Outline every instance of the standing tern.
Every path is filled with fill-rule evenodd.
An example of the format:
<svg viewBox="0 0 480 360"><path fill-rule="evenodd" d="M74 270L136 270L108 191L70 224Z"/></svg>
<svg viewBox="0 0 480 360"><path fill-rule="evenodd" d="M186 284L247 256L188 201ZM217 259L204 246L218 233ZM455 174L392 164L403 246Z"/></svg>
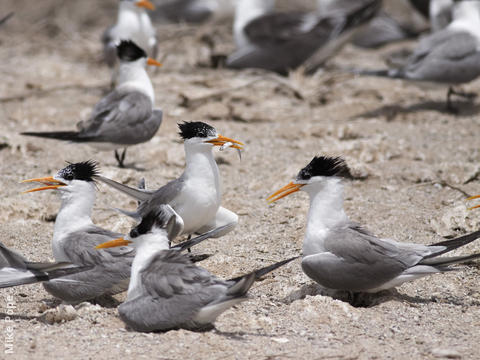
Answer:
<svg viewBox="0 0 480 360"><path fill-rule="evenodd" d="M461 1L454 4L453 21L445 28L421 39L413 53L407 60L406 64L398 69L393 69L368 71L357 71L362 75L370 75L424 82L444 84L449 86L447 97L447 110L454 112L458 111L451 103L451 95L457 95L471 98L476 95L454 91L453 86L469 82L477 78L480 74L480 1Z"/></svg>
<svg viewBox="0 0 480 360"><path fill-rule="evenodd" d="M450 265L480 258L480 253L453 257L440 257L444 254L467 244L480 237L480 230L454 239L428 245L396 242L390 239L380 239L349 219L343 210L343 180L351 178L349 168L340 157L316 157L298 173L296 179L270 196L268 201L273 202L299 190L305 191L309 195L310 203L303 246L302 268L306 275L325 288L353 292L375 292L396 287L405 282L417 279L432 274L452 270Z"/></svg>
<svg viewBox="0 0 480 360"><path fill-rule="evenodd" d="M219 171L212 152L213 146L219 146L223 149L229 146L240 151L243 144L235 140L219 135L214 127L202 122L185 122L179 124L180 134L184 141L186 160L186 166L182 175L155 191L132 188L101 176L94 176L100 181L140 201L138 208L135 212L123 212L139 220L152 210L163 204L169 204L178 214L184 225L183 233L189 235L195 233L202 233L228 224L224 231L217 233L216 237L222 236L233 229L238 222L238 216L231 211L220 206L221 202L221 189Z"/></svg>
<svg viewBox="0 0 480 360"><path fill-rule="evenodd" d="M324 14L295 12L285 13L272 12L275 2L274 0L238 0L234 23L234 34L237 50L227 58L226 65L231 68L260 68L280 73L285 74L303 64L307 72L313 72L338 50L353 35L352 31L372 18L379 9L381 1L375 0L354 4L345 12L338 11Z"/></svg>
<svg viewBox="0 0 480 360"><path fill-rule="evenodd" d="M78 131L34 132L23 132L22 135L41 137L74 142L75 143L87 143L99 150L115 150L115 156L120 167L123 168L127 147L149 141L155 134L161 125L163 112L159 109L153 109L154 103L154 92L153 87L145 68L146 64L160 66L162 65L155 60L148 58L145 52L133 42L129 40L123 40L117 47L117 52L120 63L118 81L116 88L96 104L90 117L87 121L80 121L77 125ZM125 148L120 156L116 151L120 148Z"/></svg>
<svg viewBox="0 0 480 360"><path fill-rule="evenodd" d="M129 237L97 246L99 249L132 243L136 248L136 254L132 267L132 273L126 301L118 307L120 318L132 329L145 332L156 331L163 331L180 328L195 330L212 328L214 322L219 315L234 305L246 300L247 293L252 284L262 276L297 258L293 257L231 280L221 280L206 270L192 264L188 257L173 250L169 250L169 242L177 235L175 213L169 205L160 205L145 216L140 224L131 232Z"/></svg>
<svg viewBox="0 0 480 360"><path fill-rule="evenodd" d="M150 56L155 58L157 54L157 44L156 33L146 10L155 10L154 4L147 0L120 0L119 5L117 20L116 24L108 28L102 36L102 41L104 48L104 55L106 63L113 68L117 62L116 47L121 40L129 39L136 43L141 48Z"/></svg>
<svg viewBox="0 0 480 360"><path fill-rule="evenodd" d="M89 270L92 266L79 266L66 262L45 263L41 262L31 262L27 260L20 254L8 248L0 242L0 288L9 287L46 281L51 281L54 279L84 271Z"/></svg>

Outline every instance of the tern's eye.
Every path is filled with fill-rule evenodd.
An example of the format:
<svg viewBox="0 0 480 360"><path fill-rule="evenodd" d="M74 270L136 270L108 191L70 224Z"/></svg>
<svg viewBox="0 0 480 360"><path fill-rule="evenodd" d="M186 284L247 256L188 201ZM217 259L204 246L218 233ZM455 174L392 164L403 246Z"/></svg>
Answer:
<svg viewBox="0 0 480 360"><path fill-rule="evenodd" d="M64 174L63 177L65 180L69 180L69 181L74 179L74 177L72 173L66 173L68 174Z"/></svg>

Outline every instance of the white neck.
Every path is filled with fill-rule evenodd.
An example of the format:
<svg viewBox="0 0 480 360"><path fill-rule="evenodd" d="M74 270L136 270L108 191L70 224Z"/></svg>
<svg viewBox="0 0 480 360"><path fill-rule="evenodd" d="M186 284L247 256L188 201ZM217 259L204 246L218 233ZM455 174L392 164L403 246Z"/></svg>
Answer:
<svg viewBox="0 0 480 360"><path fill-rule="evenodd" d="M343 209L343 185L340 179L336 178L330 178L320 182L316 182L305 186L301 189L308 193L310 198L310 206L307 218L307 223L303 246L303 256L311 254L325 251L324 245L324 241L330 229L342 222L348 221L348 218Z"/></svg>
<svg viewBox="0 0 480 360"><path fill-rule="evenodd" d="M124 40L129 39L134 41L139 46L146 51L149 52L152 45L152 39L155 35L155 31L151 23L151 21L145 9L137 6L134 3L123 1L119 3L119 9L117 19L117 23L113 31L114 36L118 40Z"/></svg>
<svg viewBox="0 0 480 360"><path fill-rule="evenodd" d="M136 254L132 264L131 275L127 296L127 300L131 300L143 294L143 286L140 274L151 261L153 257L163 250L169 250L169 243L166 231L162 229L155 232L144 235L135 241Z"/></svg>
<svg viewBox="0 0 480 360"><path fill-rule="evenodd" d="M190 144L187 139L185 143L186 168L183 175L185 179L199 181L203 182L206 185L214 186L218 191L218 197L221 197L219 172L218 167L214 158L212 150L214 148L209 144Z"/></svg>
<svg viewBox="0 0 480 360"><path fill-rule="evenodd" d="M453 22L447 27L451 30L462 31L468 32L476 37L480 38L480 2L476 1L462 1L455 4L453 15Z"/></svg>
<svg viewBox="0 0 480 360"><path fill-rule="evenodd" d="M155 99L153 86L145 69L146 64L146 60L144 57L133 62L120 62L120 64L117 81L117 85L116 90L121 91L138 91L148 96L151 100L153 109Z"/></svg>
<svg viewBox="0 0 480 360"><path fill-rule="evenodd" d="M95 200L96 194L94 182L81 181L76 183L74 188L70 190L59 190L61 193L61 206L56 218L52 243L53 254L56 261L70 261L65 254L63 248L68 237L71 233L92 225L91 215Z"/></svg>
<svg viewBox="0 0 480 360"><path fill-rule="evenodd" d="M239 0L236 7L234 23L233 29L234 33L234 38L236 43L237 49L248 45L248 41L243 31L245 26L251 21L256 18L260 16L268 13L272 11L275 5L275 0Z"/></svg>

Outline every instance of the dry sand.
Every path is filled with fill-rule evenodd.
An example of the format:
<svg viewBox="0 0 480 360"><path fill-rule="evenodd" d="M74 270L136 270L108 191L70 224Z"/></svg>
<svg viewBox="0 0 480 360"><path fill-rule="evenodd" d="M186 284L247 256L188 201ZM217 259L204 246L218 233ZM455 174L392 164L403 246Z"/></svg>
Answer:
<svg viewBox="0 0 480 360"><path fill-rule="evenodd" d="M209 122L224 135L247 143L241 162L234 151L217 152L223 184L223 205L240 215L240 224L232 233L201 245L199 251L214 255L201 264L222 277L230 277L300 253L308 203L306 194L296 194L269 206L264 199L274 190L287 183L316 154L343 155L359 178L346 185L346 211L353 220L361 222L379 236L426 244L478 229L480 212L467 212L465 197L479 192L480 157L478 142L480 105L463 103L458 117L444 112L445 89L423 90L411 84L374 78L356 78L338 70L343 67L383 67L384 58L392 51L415 45L411 41L372 52L348 46L324 70L309 78L296 71L282 81L259 72L207 69L210 50L207 43L215 43L215 53L232 51L229 23L192 27L184 25L158 26L163 67L152 76L156 94L156 105L164 109L164 124L151 142L129 149L126 162L139 168L118 169L112 153L97 153L88 147L19 136L20 130L72 130L78 120L84 119L109 85L110 73L100 62L99 36L115 10L115 0L97 2L92 0L43 2L1 0L0 15L15 9L16 15L0 29L0 161L2 200L0 204L0 240L35 261L52 259L50 243L59 200L53 192L20 195L27 187L19 183L20 179L52 175L68 161L99 160L104 175L132 185L142 176L153 189L182 173L185 155L175 127L179 121L199 120ZM39 284L1 290L0 319L11 309L13 324L0 320L0 341L12 334L14 354L8 355L0 347L0 358L31 359L65 358L78 359L96 358L227 359L357 359L479 358L480 324L479 264L468 264L456 272L426 278L374 297L370 307L357 308L323 294L302 272L297 260L252 287L250 300L220 315L214 331L198 333L181 330L158 334L144 334L126 331L114 307L84 304L76 309L65 308L67 322L54 323L58 304ZM109 210L110 206L134 209L134 201L100 184L93 218L97 224L118 231L128 231L131 221ZM457 253L480 252L480 241L460 249ZM202 101L196 99L221 89L237 88ZM465 86L465 90L477 91L479 81Z"/></svg>

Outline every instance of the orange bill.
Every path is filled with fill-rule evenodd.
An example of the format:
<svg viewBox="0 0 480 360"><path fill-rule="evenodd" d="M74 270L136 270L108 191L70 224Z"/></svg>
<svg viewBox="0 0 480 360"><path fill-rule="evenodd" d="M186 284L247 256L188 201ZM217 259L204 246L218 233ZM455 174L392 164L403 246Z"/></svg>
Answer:
<svg viewBox="0 0 480 360"><path fill-rule="evenodd" d="M234 145L230 146L233 148L242 150L244 144L240 142L230 138L225 137L221 135L218 135L218 137L214 139L210 140L208 140L205 142L211 143L215 146L222 146L226 143L233 143Z"/></svg>
<svg viewBox="0 0 480 360"><path fill-rule="evenodd" d="M51 177L46 177L42 178L38 178L23 180L22 183L33 182L37 182L45 185L47 186L40 187L25 191L22 193L27 193L39 191L52 189L56 189L63 186L64 186L68 185L64 183Z"/></svg>
<svg viewBox="0 0 480 360"><path fill-rule="evenodd" d="M304 184L296 184L292 182L290 182L290 183L280 189L268 197L267 200L270 204L286 196L295 192L299 191L300 189Z"/></svg>
<svg viewBox="0 0 480 360"><path fill-rule="evenodd" d="M151 1L147 0L138 0L135 4L136 6L145 8L149 10L155 10L155 6Z"/></svg>
<svg viewBox="0 0 480 360"><path fill-rule="evenodd" d="M152 58L147 58L147 63L148 65L161 67L162 65L162 63L161 63L156 60Z"/></svg>
<svg viewBox="0 0 480 360"><path fill-rule="evenodd" d="M119 239L112 240L101 244L96 246L95 249L103 249L129 245L132 242L128 240L126 240L123 238L117 238Z"/></svg>
<svg viewBox="0 0 480 360"><path fill-rule="evenodd" d="M467 200L472 200L480 198L480 195L474 195L476 196L472 196L466 199ZM468 208L468 210L472 210L480 207L480 205L478 205Z"/></svg>

